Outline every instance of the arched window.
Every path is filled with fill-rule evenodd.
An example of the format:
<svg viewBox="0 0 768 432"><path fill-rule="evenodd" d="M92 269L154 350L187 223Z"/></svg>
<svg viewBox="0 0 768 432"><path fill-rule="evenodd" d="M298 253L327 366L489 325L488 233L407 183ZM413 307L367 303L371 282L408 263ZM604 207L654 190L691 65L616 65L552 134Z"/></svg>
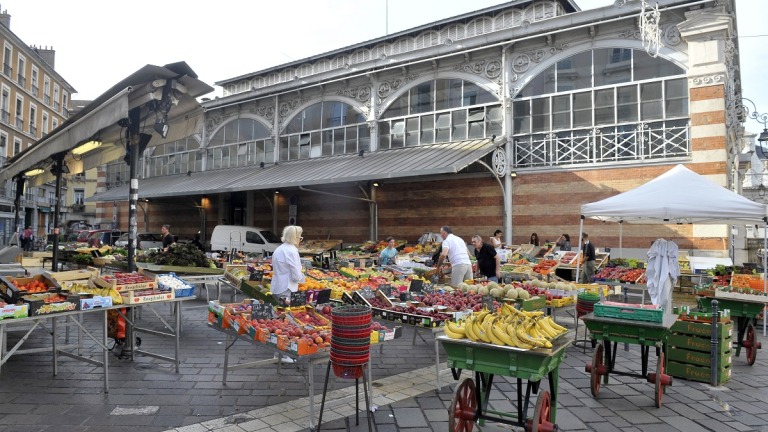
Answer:
<svg viewBox="0 0 768 432"><path fill-rule="evenodd" d="M274 142L268 129L258 121L248 118L240 118L227 123L216 132L208 143L208 162L207 169L217 169L250 165L257 165L262 162L269 163L274 162Z"/></svg>
<svg viewBox="0 0 768 432"><path fill-rule="evenodd" d="M491 93L472 82L459 79L439 79L419 84L410 89L395 100L381 117L384 121L379 121L379 149L384 149L488 137L502 134L502 113L498 98Z"/></svg>
<svg viewBox="0 0 768 432"><path fill-rule="evenodd" d="M576 54L558 62L536 76L518 93L513 104L513 132L515 144L515 165L521 166L551 165L681 156L689 154L687 127L688 123L688 89L684 70L667 59L650 57L645 51L619 48L591 50Z"/></svg>
<svg viewBox="0 0 768 432"><path fill-rule="evenodd" d="M283 134L280 138L279 160L283 161L303 159L357 152L370 149L370 132L364 115L352 106L342 102L332 101L315 103L298 113L287 125Z"/></svg>
<svg viewBox="0 0 768 432"><path fill-rule="evenodd" d="M158 176L185 173L189 171L202 171L202 158L198 155L196 150L200 147L198 140L195 137L191 136L169 143L163 144L156 146L150 156L149 176Z"/></svg>

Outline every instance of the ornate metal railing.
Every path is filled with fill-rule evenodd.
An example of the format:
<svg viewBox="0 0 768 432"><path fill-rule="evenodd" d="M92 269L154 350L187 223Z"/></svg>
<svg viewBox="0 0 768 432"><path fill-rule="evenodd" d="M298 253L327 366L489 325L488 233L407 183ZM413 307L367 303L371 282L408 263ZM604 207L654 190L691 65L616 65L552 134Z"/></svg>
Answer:
<svg viewBox="0 0 768 432"><path fill-rule="evenodd" d="M644 123L639 125L603 128L596 128L518 137L514 137L514 151L513 166L518 167L528 167L581 164L637 160L660 159L690 155L689 126L666 126L658 124L653 126Z"/></svg>

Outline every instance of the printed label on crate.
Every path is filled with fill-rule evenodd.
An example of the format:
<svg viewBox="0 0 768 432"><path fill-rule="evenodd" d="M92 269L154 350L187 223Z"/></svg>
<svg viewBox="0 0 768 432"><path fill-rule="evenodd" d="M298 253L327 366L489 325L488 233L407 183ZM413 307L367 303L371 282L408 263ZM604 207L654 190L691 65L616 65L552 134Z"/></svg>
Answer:
<svg viewBox="0 0 768 432"><path fill-rule="evenodd" d="M44 305L36 309L34 312L35 315L39 315L53 313L62 312L73 311L77 310L77 304L72 302L66 301L64 302L52 303Z"/></svg>
<svg viewBox="0 0 768 432"><path fill-rule="evenodd" d="M133 294L130 296L122 296L130 300L126 303L136 304L141 303L155 302L160 301L169 300L174 298L174 296L171 291L171 293L159 293L147 295Z"/></svg>
<svg viewBox="0 0 768 432"><path fill-rule="evenodd" d="M113 301L112 297L106 296L94 296L91 298L81 298L81 310L88 310L98 308L110 307L113 305Z"/></svg>
<svg viewBox="0 0 768 432"><path fill-rule="evenodd" d="M28 316L29 305L24 304L22 305L7 305L0 307L0 320L7 319L14 319L23 318Z"/></svg>

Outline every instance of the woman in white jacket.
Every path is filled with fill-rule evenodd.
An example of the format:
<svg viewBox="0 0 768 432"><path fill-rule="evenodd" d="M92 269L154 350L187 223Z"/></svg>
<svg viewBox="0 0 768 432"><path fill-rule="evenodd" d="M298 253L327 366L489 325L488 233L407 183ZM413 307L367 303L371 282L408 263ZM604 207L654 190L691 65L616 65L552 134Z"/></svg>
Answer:
<svg viewBox="0 0 768 432"><path fill-rule="evenodd" d="M272 256L272 264L273 274L271 284L271 292L277 299L282 298L289 300L291 293L298 291L298 283L305 283L305 277L303 273L300 259L297 247L303 239L302 237L303 229L299 226L286 226L283 231L281 239L284 243L276 249ZM283 356L282 363L292 363L295 361L288 356ZM278 358L277 352L274 358Z"/></svg>

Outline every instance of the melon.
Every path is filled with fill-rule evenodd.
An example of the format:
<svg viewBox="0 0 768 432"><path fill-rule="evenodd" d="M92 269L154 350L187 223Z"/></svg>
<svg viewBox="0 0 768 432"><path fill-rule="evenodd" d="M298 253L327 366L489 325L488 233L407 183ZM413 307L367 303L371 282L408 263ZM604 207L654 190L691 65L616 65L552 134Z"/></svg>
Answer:
<svg viewBox="0 0 768 432"><path fill-rule="evenodd" d="M479 290L478 288L477 291L478 293L482 295L488 295L489 293L489 289L486 287L480 286Z"/></svg>
<svg viewBox="0 0 768 432"><path fill-rule="evenodd" d="M508 284L503 287L503 288L505 292L511 290L509 289L514 289L514 286L510 284Z"/></svg>
<svg viewBox="0 0 768 432"><path fill-rule="evenodd" d="M502 288L497 287L490 290L491 295L496 298L503 298L503 297L505 293Z"/></svg>
<svg viewBox="0 0 768 432"><path fill-rule="evenodd" d="M511 288L507 290L506 294L506 298L515 299L519 298L518 297L518 292L516 288Z"/></svg>
<svg viewBox="0 0 768 432"><path fill-rule="evenodd" d="M536 279L534 279L534 280L530 282L530 285L534 287L539 287L540 285L540 281Z"/></svg>
<svg viewBox="0 0 768 432"><path fill-rule="evenodd" d="M560 290L565 290L565 284L561 282L557 282L556 285L555 289Z"/></svg>
<svg viewBox="0 0 768 432"><path fill-rule="evenodd" d="M461 291L465 293L468 292L469 288L469 286L465 283L463 282L459 284L457 288Z"/></svg>
<svg viewBox="0 0 768 432"><path fill-rule="evenodd" d="M500 287L497 282L492 281L487 284L487 287L491 290L498 288L500 288Z"/></svg>
<svg viewBox="0 0 768 432"><path fill-rule="evenodd" d="M530 298L530 294L529 292L524 290L520 290L519 292L518 290L519 298L524 299L528 299Z"/></svg>
<svg viewBox="0 0 768 432"><path fill-rule="evenodd" d="M572 283L570 283L570 289L573 291L577 290L577 288L576 284Z"/></svg>
<svg viewBox="0 0 768 432"><path fill-rule="evenodd" d="M550 282L547 286L546 288L552 290L556 289L556 283L554 282Z"/></svg>

